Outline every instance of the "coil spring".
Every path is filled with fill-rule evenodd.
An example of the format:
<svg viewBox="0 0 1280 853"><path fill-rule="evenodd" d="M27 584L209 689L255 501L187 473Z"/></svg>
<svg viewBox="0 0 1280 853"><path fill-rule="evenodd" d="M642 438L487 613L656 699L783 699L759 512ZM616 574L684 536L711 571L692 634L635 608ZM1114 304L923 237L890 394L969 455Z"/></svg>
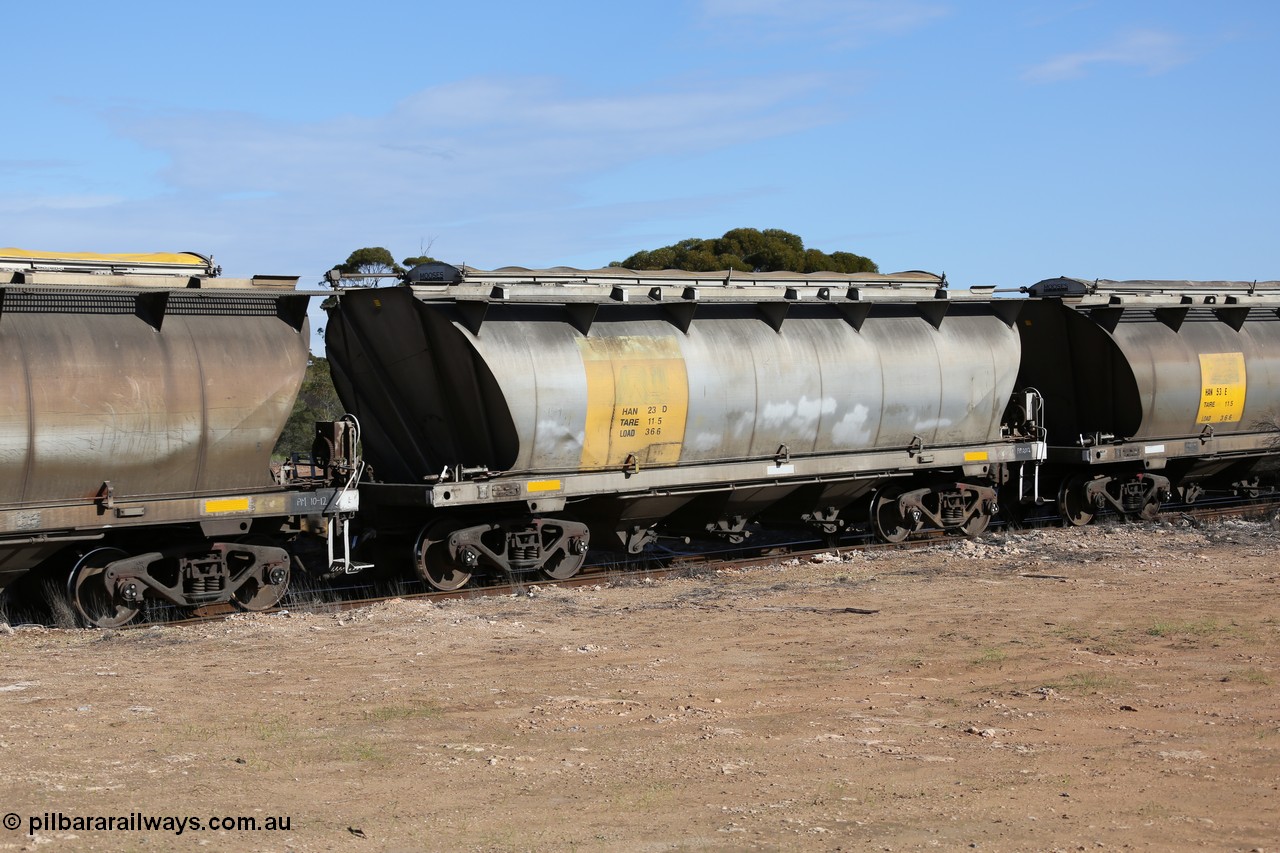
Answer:
<svg viewBox="0 0 1280 853"><path fill-rule="evenodd" d="M220 575L207 575L187 578L184 584L186 593L190 595L217 593L221 592L225 585L225 578Z"/></svg>
<svg viewBox="0 0 1280 853"><path fill-rule="evenodd" d="M1122 485L1122 504L1126 511L1137 511L1141 509L1146 502L1147 496L1147 488L1140 482L1129 482Z"/></svg>
<svg viewBox="0 0 1280 853"><path fill-rule="evenodd" d="M536 561L539 555L539 549L537 545L526 545L512 548L509 557L514 561Z"/></svg>
<svg viewBox="0 0 1280 853"><path fill-rule="evenodd" d="M944 498L941 509L940 516L944 524L953 525L961 523L965 515L965 508L963 499L952 497L950 498Z"/></svg>

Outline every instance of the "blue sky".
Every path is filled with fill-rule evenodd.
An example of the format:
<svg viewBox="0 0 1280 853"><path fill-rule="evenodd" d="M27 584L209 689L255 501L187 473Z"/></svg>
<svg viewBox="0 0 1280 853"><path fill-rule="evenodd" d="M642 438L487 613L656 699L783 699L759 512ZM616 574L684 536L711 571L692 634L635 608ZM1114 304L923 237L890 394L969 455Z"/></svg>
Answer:
<svg viewBox="0 0 1280 853"><path fill-rule="evenodd" d="M384 245L398 257L421 253L475 266L600 266L639 250L743 226L792 230L813 247L867 254L885 270L945 271L953 285L1027 285L1045 277L1280 279L1280 180L1275 153L1280 110L1280 4L1269 2L966 2L937 0L694 0L637 4L366 2L72 3L49 0L6 9L5 87L11 123L0 144L0 245L46 250L133 251L192 250L213 254L229 274L299 274L309 284L358 246Z"/></svg>

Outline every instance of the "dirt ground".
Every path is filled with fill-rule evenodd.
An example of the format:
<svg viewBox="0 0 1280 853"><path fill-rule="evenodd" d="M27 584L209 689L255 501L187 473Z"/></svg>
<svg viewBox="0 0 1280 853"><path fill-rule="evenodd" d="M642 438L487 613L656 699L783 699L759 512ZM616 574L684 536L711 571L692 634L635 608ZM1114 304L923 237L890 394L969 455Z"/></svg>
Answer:
<svg viewBox="0 0 1280 853"><path fill-rule="evenodd" d="M0 850L226 849L284 851L481 850L1042 850L1139 849L1280 850L1279 536L1266 525L1236 521L1206 526L1126 526L989 535L917 551L855 553L744 571L429 604L399 600L353 612L240 616L220 623L113 632L1 628L0 643ZM197 817L202 827L141 829L128 820ZM258 830L211 829L210 817L254 817ZM110 816L126 823L122 829L83 821Z"/></svg>

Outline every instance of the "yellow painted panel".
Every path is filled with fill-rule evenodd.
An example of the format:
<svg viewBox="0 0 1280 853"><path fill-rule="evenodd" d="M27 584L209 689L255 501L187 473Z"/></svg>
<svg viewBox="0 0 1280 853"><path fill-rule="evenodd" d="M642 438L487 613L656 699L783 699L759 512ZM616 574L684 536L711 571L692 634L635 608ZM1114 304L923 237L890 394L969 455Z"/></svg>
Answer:
<svg viewBox="0 0 1280 853"><path fill-rule="evenodd" d="M198 255L187 253L140 253L106 254L87 252L55 252L26 250L15 248L0 248L0 257L13 259L54 261L61 260L126 264L142 264L206 266L206 261Z"/></svg>
<svg viewBox="0 0 1280 853"><path fill-rule="evenodd" d="M617 337L579 339L587 386L587 411L581 465L587 469L622 466L632 454L641 466L648 464L672 464L679 461L684 435L688 405L688 380L686 366L677 340L672 337L621 336Z"/></svg>
<svg viewBox="0 0 1280 853"><path fill-rule="evenodd" d="M560 490L562 487L562 481L558 480L532 481L527 483L527 491L531 493Z"/></svg>
<svg viewBox="0 0 1280 853"><path fill-rule="evenodd" d="M1199 355L1202 387L1196 423L1206 424L1235 423L1241 421L1246 399L1246 371L1243 353L1203 353Z"/></svg>
<svg viewBox="0 0 1280 853"><path fill-rule="evenodd" d="M964 462L972 462L987 461L989 457L987 451L969 451L964 454Z"/></svg>
<svg viewBox="0 0 1280 853"><path fill-rule="evenodd" d="M229 498L225 499L209 500L205 502L204 509L205 513L220 513L249 511L251 507L249 497L243 497L241 498Z"/></svg>

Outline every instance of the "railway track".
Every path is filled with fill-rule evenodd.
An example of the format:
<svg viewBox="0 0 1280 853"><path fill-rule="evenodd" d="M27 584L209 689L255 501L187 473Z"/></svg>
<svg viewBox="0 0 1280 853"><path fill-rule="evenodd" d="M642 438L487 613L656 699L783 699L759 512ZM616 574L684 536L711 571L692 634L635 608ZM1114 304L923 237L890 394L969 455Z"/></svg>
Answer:
<svg viewBox="0 0 1280 853"><path fill-rule="evenodd" d="M719 571L774 565L783 560L806 559L826 554L856 552L901 551L928 548L954 541L959 537L936 533L898 543L880 543L867 536L848 536L833 544L809 538L782 539L748 548L743 547L682 550L670 549L667 553L636 558L610 554L588 564L579 574L565 580L520 578L448 592L429 590L417 580L387 581L380 585L336 586L305 586L292 589L279 606L260 612L268 615L292 612L338 613L397 599L440 601L519 594L535 586L572 588L685 575L704 575ZM1152 521L1124 522L1147 525L1186 522L1196 526L1230 518L1267 521L1280 527L1280 497L1270 497L1245 503L1207 502L1190 505L1170 505ZM222 619L245 612L226 604L184 612L168 606L153 606L140 619L125 628L129 629L196 624ZM1018 528L1024 530L1060 526L1063 521L1054 515L1026 519ZM1125 521L1117 515L1100 515L1093 527ZM1013 530L1008 525L996 522L983 536ZM63 618L51 627L70 627Z"/></svg>

